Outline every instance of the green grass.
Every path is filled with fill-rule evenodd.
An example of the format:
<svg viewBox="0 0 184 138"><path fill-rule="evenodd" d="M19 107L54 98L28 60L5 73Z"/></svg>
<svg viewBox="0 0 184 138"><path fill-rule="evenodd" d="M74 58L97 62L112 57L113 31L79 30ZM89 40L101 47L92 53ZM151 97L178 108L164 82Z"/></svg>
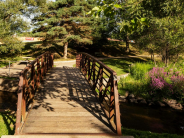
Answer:
<svg viewBox="0 0 184 138"><path fill-rule="evenodd" d="M147 58L143 59L138 57L136 58L126 58L112 59L108 59L102 60L102 62L116 72L118 76L123 74L130 73L130 69L133 64L137 62L144 63L150 59Z"/></svg>
<svg viewBox="0 0 184 138"><path fill-rule="evenodd" d="M15 123L16 118L14 114L10 114L9 112L7 113L0 113L0 137L3 135L13 135L15 131L14 125Z"/></svg>
<svg viewBox="0 0 184 138"><path fill-rule="evenodd" d="M184 138L184 136L180 136L176 134L160 133L162 134L157 133L153 133L149 131L142 131L133 129L129 129L125 128L122 127L122 134L126 136L134 136L134 138Z"/></svg>

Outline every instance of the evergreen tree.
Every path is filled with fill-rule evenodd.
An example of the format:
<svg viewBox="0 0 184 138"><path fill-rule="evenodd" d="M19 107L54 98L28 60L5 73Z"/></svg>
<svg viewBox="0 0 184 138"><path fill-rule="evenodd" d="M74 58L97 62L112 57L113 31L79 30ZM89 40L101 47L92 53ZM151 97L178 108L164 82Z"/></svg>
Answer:
<svg viewBox="0 0 184 138"><path fill-rule="evenodd" d="M83 45L88 45L93 43L93 39L95 34L92 35L93 31L96 27L94 26L98 26L100 20L93 17L89 17L89 16L85 14L94 7L93 2L93 0L87 0L89 1L83 0L57 0L56 2L52 2L47 5L47 12L43 12L41 16L39 16L35 17L34 21L37 22L38 28L34 30L35 36L40 36L45 37L45 41L42 45L43 48L47 48L53 46L52 44L58 44L64 46L64 53L63 57L67 59L67 53L68 43L73 42Z"/></svg>
<svg viewBox="0 0 184 138"><path fill-rule="evenodd" d="M16 33L21 33L24 31L29 29L30 27L29 25L30 23L26 21L22 18L22 15L26 15L30 11L32 14L37 8L34 7L43 6L45 1L46 4L46 0L37 0L39 1L31 0L1 0L0 3L0 42L4 44L0 45L0 53L16 53L20 52L24 45L24 44L17 40L17 38L12 36Z"/></svg>

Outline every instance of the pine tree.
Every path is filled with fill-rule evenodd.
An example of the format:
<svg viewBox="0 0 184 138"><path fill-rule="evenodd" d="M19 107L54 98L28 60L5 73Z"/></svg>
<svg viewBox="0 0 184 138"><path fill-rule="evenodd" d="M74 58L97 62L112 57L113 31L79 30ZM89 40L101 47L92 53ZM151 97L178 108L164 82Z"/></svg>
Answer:
<svg viewBox="0 0 184 138"><path fill-rule="evenodd" d="M58 44L64 46L64 53L63 57L67 59L67 51L68 45L70 42L74 42L78 44L87 45L88 43L88 45L93 43L93 39L92 32L97 24L100 24L95 21L99 21L100 20L93 17L89 17L86 13L87 12L93 8L93 1L87 0L89 1L83 0L57 0L56 2L52 2L47 5L48 7L47 12L43 13L41 16L35 17L34 22L38 22L39 28L33 31L35 34L35 36L40 36L45 37L45 42L41 45L44 47L49 47L53 45L51 44Z"/></svg>
<svg viewBox="0 0 184 138"><path fill-rule="evenodd" d="M24 15L28 15L29 11L32 13L38 11L39 8L37 8L35 7L42 6L47 2L45 1L47 0L0 0L0 42L4 44L0 45L0 53L11 53L11 54L20 52L22 49L24 45L24 44L17 40L19 39L16 38L12 36L16 33L21 33L24 31L29 29L30 27L29 25L30 23L24 20L21 16Z"/></svg>

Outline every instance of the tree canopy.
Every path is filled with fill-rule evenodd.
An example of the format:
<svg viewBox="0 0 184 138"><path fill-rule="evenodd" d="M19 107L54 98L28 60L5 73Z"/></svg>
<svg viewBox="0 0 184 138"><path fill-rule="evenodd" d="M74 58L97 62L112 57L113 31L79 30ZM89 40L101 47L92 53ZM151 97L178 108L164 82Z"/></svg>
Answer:
<svg viewBox="0 0 184 138"><path fill-rule="evenodd" d="M118 37L123 36L124 40L129 40L129 38L136 40L136 43L139 48L148 50L152 55L154 52L162 55L162 59L166 64L167 67L168 59L178 54L183 51L183 33L184 35L183 29L184 21L183 23L184 8L183 10L184 2L181 0L125 0L127 1L115 0L117 1L105 0L101 1L97 0L98 6L94 7L89 13L97 17L107 16L111 21L113 17L116 21L116 23L120 30L118 35L115 36Z"/></svg>
<svg viewBox="0 0 184 138"><path fill-rule="evenodd" d="M55 2L50 2L47 6L47 10L44 10L47 12L43 12L40 16L36 16L34 20L39 27L33 31L35 34L35 36L43 36L46 38L43 44L42 43L42 47L46 47L46 46L50 47L54 43L59 45L64 46L64 58L67 58L67 51L68 43L73 42L83 45L92 44L93 42L93 37L92 35L95 28L95 26L99 24L98 19L96 19L92 17L86 15L86 13L94 7L93 2L94 1L87 0L89 1L83 0L58 0Z"/></svg>
<svg viewBox="0 0 184 138"><path fill-rule="evenodd" d="M4 44L0 45L0 53L15 53L20 52L24 45L14 37L12 36L16 33L20 33L30 29L30 23L23 18L23 16L27 16L30 15L29 13L37 12L39 10L38 6L43 6L46 1L47 0L37 0L39 1L31 0L15 0L17 1L11 0L1 0L0 3L0 42Z"/></svg>

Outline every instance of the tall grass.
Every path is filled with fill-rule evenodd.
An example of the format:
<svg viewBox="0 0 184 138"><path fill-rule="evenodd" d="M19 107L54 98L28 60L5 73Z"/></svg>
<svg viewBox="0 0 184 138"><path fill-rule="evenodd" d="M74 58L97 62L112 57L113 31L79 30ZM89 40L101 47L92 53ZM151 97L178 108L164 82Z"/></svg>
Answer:
<svg viewBox="0 0 184 138"><path fill-rule="evenodd" d="M131 67L130 76L127 77L120 80L119 85L119 90L121 94L123 94L127 91L134 94L138 96L141 96L145 98L158 100L165 99L174 99L178 101L179 102L183 103L184 95L184 76L183 74L184 72L182 68L183 67L183 63L175 64L170 64L167 68L163 66L162 62L158 65L162 67L154 67L154 64L150 63L141 63L137 62Z"/></svg>
<svg viewBox="0 0 184 138"><path fill-rule="evenodd" d="M151 70L154 66L152 63L144 63L138 62L134 64L133 65L130 70L131 75L134 79L139 80L144 80L145 78L146 73Z"/></svg>

